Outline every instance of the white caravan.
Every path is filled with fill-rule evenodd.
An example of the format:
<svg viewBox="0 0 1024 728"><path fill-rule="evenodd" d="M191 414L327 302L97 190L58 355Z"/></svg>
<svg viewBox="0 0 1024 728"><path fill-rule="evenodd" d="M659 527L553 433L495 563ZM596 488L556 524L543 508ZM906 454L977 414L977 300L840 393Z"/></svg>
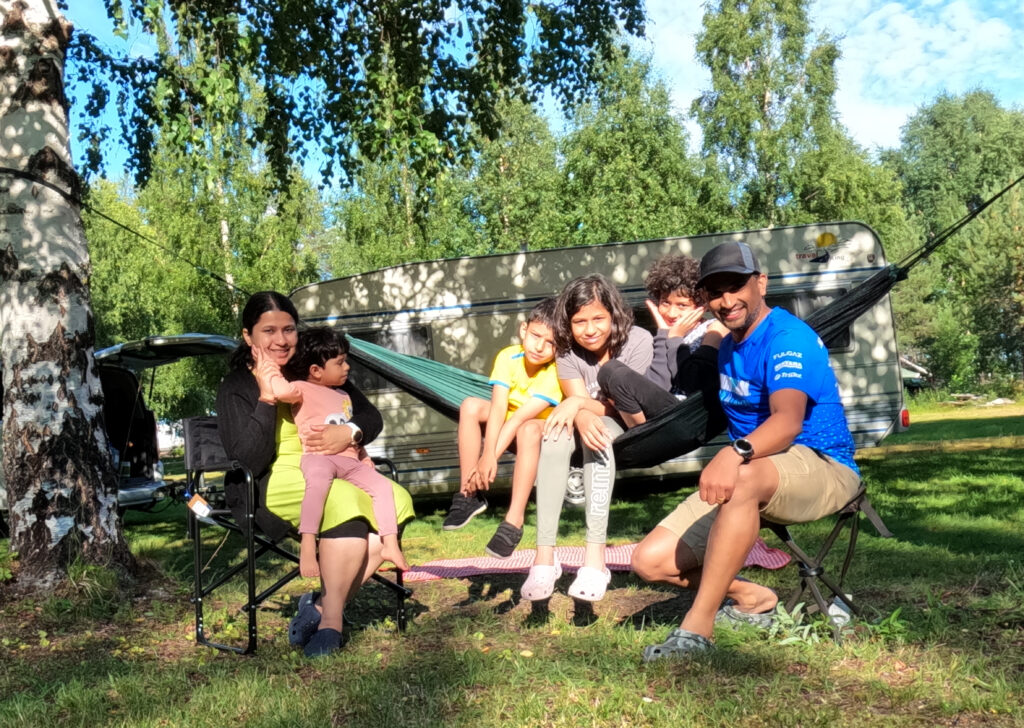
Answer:
<svg viewBox="0 0 1024 728"><path fill-rule="evenodd" d="M682 253L699 258L710 248L725 241L742 240L752 245L768 278L768 302L805 318L814 310L842 296L888 263L877 235L864 223L846 222L460 258L406 264L298 288L290 295L305 323L325 324L399 352L425 357L487 376L497 350L517 340L518 323L539 300L558 292L569 279L582 275L601 272L617 284L636 314L638 324L652 329L645 303L644 273L653 261L667 254ZM858 319L829 353L838 378L850 426L859 447L876 445L899 425L904 400L890 301L887 295ZM390 457L398 467L401 482L415 494L453 492L459 484L455 423L388 382L355 366L352 379L380 408L386 427L369 449L372 455ZM726 440L722 437L707 446L650 469L621 471L618 478L663 477L698 470ZM495 488L508 489L513 457L502 458Z"/></svg>

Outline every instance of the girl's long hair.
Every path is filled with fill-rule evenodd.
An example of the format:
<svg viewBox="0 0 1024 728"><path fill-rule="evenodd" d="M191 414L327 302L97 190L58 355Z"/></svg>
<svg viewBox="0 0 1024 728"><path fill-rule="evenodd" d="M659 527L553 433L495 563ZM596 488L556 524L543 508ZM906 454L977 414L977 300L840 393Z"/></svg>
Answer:
<svg viewBox="0 0 1024 728"><path fill-rule="evenodd" d="M632 310L626 304L619 290L604 275L594 274L570 280L558 296L555 313L556 317L555 338L557 353L560 356L569 352L575 344L572 333L571 319L581 308L593 302L601 303L611 314L612 327L607 346L611 357L615 357L627 340L634 321Z"/></svg>
<svg viewBox="0 0 1024 728"><path fill-rule="evenodd" d="M290 315L298 327L299 321L299 315L293 303L285 296L275 291L261 291L251 295L242 312L242 328L251 333L264 313L271 311L281 311ZM243 339L238 348L232 353L229 364L231 370L252 368L255 364L250 347Z"/></svg>

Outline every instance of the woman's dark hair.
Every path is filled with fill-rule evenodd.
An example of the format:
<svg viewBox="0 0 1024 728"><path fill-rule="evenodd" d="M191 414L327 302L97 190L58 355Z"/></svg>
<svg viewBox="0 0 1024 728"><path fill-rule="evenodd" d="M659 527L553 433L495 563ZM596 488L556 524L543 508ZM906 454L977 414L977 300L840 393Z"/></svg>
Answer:
<svg viewBox="0 0 1024 728"><path fill-rule="evenodd" d="M283 368L283 373L290 381L307 379L312 366L316 365L322 367L331 359L343 354L347 355L349 351L349 345L344 335L330 327L311 327L300 332L295 353Z"/></svg>
<svg viewBox="0 0 1024 728"><path fill-rule="evenodd" d="M242 311L242 328L251 333L258 323L263 314L269 311L279 311L289 314L297 326L299 322L299 315L293 303L285 296L275 291L261 291L251 295ZM240 345L232 354L230 360L230 369L249 369L255 365L250 346L243 340Z"/></svg>
<svg viewBox="0 0 1024 728"><path fill-rule="evenodd" d="M554 331L557 354L561 356L569 352L575 343L572 334L571 320L581 308L593 302L599 303L610 312L612 325L607 345L611 357L615 357L627 340L634 321L633 313L627 306L619 290L607 278L598 274L573 279L567 283L558 297L556 307L556 325Z"/></svg>
<svg viewBox="0 0 1024 728"><path fill-rule="evenodd" d="M706 297L704 290L698 285L700 274L700 264L696 259L685 255L669 255L661 258L652 265L645 277L645 288L656 305L666 297L674 293L691 299L696 306L705 305Z"/></svg>

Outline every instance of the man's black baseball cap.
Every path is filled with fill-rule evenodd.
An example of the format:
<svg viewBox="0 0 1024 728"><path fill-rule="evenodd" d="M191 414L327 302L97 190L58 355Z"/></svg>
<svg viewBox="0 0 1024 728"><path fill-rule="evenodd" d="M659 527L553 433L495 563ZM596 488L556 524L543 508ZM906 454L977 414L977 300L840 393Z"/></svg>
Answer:
<svg viewBox="0 0 1024 728"><path fill-rule="evenodd" d="M705 254L701 260L699 286L703 284L708 277L721 273L751 274L760 272L760 267L754 253L746 243L735 241L718 245Z"/></svg>

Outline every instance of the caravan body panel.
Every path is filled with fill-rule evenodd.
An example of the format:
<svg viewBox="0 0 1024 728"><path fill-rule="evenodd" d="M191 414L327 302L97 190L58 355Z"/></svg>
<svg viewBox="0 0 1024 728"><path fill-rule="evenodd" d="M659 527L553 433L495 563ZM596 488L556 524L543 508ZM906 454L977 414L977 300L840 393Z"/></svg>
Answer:
<svg viewBox="0 0 1024 728"><path fill-rule="evenodd" d="M406 264L299 288L290 295L305 322L332 326L403 353L420 355L467 370L488 374L494 357L501 348L517 341L518 324L539 300L558 293L567 281L581 275L601 272L617 284L635 312L639 324L651 328L642 276L653 261L665 255L682 253L699 258L714 245L731 240L744 240L755 250L768 278L768 304L785 307L801 318L847 292L886 265L883 249L874 231L861 223L831 223L783 228L453 259ZM854 323L846 340L830 349L852 432L859 447L875 445L893 430L902 408L902 387L890 301L886 296ZM401 482L415 494L449 492L458 489L456 424L370 372L353 367L353 379L383 412L385 431L369 448L371 454L390 457L398 466ZM661 477L698 470L725 441L720 441L649 470L620 472L620 477ZM509 455L501 460L496 488L507 488L514 460Z"/></svg>

